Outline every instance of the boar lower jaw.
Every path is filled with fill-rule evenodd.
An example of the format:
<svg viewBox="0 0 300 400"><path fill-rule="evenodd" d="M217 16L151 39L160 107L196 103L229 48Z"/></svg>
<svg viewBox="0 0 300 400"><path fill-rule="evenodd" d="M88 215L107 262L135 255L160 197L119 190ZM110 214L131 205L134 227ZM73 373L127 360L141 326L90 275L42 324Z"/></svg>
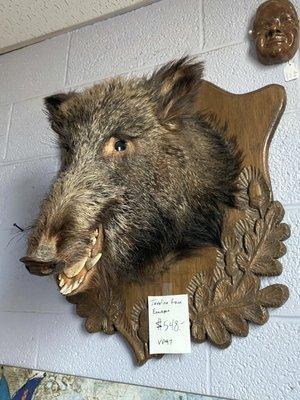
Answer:
<svg viewBox="0 0 300 400"><path fill-rule="evenodd" d="M84 281L89 271L96 266L102 255L101 248L102 250L102 243L103 235L97 230L92 238L92 249L88 249L88 255L73 265L65 268L58 276L58 284L60 288L60 292L64 295L69 295L79 288L79 287Z"/></svg>

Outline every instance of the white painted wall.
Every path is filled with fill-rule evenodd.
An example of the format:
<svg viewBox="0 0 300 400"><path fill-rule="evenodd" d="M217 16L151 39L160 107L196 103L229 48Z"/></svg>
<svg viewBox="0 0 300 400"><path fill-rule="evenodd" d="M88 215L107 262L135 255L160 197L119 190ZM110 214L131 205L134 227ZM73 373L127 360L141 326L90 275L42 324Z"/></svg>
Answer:
<svg viewBox="0 0 300 400"><path fill-rule="evenodd" d="M266 67L258 64L250 54L247 32L249 21L261 0L164 0L150 6L11 53L0 57L0 240L0 363L50 370L99 378L250 400L299 400L300 396L300 274L300 183L299 175L300 133L299 110L299 88L296 81L284 82L283 65ZM271 313L270 321L263 327L252 327L249 336L244 339L234 339L231 347L223 352L206 344L193 346L193 354L185 356L170 356L158 361L152 360L142 367L135 366L126 345L119 336L91 335L84 332L81 319L74 315L74 309L59 294L52 279L31 276L18 261L25 251L25 238L14 237L17 232L12 226L15 221L21 226L27 226L37 214L39 204L57 168L56 151L51 141L52 136L42 110L42 98L56 91L79 87L117 73L141 73L151 71L154 66L187 52L197 55L206 61L206 78L226 89L235 92L247 92L271 83L278 83L285 86L288 97L287 108L271 146L270 167L275 197L285 205L286 221L292 226L292 236L287 243L289 253L283 258L284 270L282 276L273 280L287 284L290 288L291 297L284 307Z"/></svg>
<svg viewBox="0 0 300 400"><path fill-rule="evenodd" d="M158 0L61 0L4 0L0 0L0 54L10 51L55 35L87 24L117 15L153 2Z"/></svg>

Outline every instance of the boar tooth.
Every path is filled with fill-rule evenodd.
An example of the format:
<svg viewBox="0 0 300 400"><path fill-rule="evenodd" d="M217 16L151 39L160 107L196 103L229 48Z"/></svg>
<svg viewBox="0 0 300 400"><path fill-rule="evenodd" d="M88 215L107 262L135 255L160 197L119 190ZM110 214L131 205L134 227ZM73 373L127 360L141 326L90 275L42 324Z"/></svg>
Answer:
<svg viewBox="0 0 300 400"><path fill-rule="evenodd" d="M72 286L72 290L70 291L72 291L76 290L79 286L80 285L79 281L75 281Z"/></svg>
<svg viewBox="0 0 300 400"><path fill-rule="evenodd" d="M85 277L85 275L81 277L78 282L79 282L80 285L83 281Z"/></svg>
<svg viewBox="0 0 300 400"><path fill-rule="evenodd" d="M63 287L65 282L65 279L63 278L62 277L59 281L59 287Z"/></svg>
<svg viewBox="0 0 300 400"><path fill-rule="evenodd" d="M95 245L97 241L96 237L93 237L91 241L92 242L92 246L94 246Z"/></svg>
<svg viewBox="0 0 300 400"><path fill-rule="evenodd" d="M61 292L64 296L65 295L69 294L72 290L71 285L65 284L61 290L60 289L60 294Z"/></svg>
<svg viewBox="0 0 300 400"><path fill-rule="evenodd" d="M64 285L65 281L65 280L62 275L63 274L60 274L58 275L59 287L62 287Z"/></svg>
<svg viewBox="0 0 300 400"><path fill-rule="evenodd" d="M89 258L86 263L86 267L89 271L92 267L94 267L97 262L98 262L102 255L102 253L98 253L100 254L97 254L94 258L90 259Z"/></svg>
<svg viewBox="0 0 300 400"><path fill-rule="evenodd" d="M65 275L69 278L71 278L79 274L79 272L83 269L88 258L89 257L85 257L85 258L78 262L73 265L72 267L65 269L64 270Z"/></svg>

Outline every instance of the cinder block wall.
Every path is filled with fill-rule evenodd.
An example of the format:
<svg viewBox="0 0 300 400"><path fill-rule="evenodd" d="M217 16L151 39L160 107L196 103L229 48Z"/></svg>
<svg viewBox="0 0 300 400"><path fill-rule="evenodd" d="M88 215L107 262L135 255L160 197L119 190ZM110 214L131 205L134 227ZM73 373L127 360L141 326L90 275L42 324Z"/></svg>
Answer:
<svg viewBox="0 0 300 400"><path fill-rule="evenodd" d="M245 399L299 400L300 396L300 312L299 297L300 277L299 273L300 247L300 164L299 81L284 82L283 65L266 67L257 63L251 54L248 35L249 22L261 0L163 0L147 7L116 17L5 55L0 56L0 295L0 363L22 366L119 381ZM84 332L81 319L75 316L72 308L57 291L56 286L51 279L30 276L18 260L24 253L26 239L12 225L28 226L37 214L38 205L58 167L57 153L54 140L42 110L42 98L57 91L79 88L115 74L144 73L151 71L153 67L185 53L197 55L206 62L206 78L227 90L240 93L251 91L271 83L278 83L285 86L288 98L287 108L271 146L270 155L270 167L275 197L283 203L286 210L286 221L292 226L292 236L288 242L288 254L283 258L284 272L276 281L287 283L291 291L291 298L282 309L271 312L270 320L264 327L252 327L247 339L234 339L231 347L222 352L206 344L193 346L193 354L184 356L169 356L157 361L151 361L141 368L136 368L126 345L119 336L91 335Z"/></svg>

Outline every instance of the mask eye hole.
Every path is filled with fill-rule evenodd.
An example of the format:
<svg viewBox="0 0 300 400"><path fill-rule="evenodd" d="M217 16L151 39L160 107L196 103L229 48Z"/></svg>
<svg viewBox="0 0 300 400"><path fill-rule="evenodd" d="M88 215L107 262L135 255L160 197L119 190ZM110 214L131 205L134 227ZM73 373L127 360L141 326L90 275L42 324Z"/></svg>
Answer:
<svg viewBox="0 0 300 400"><path fill-rule="evenodd" d="M122 152L126 150L127 146L127 145L125 140L117 140L114 145L115 151L120 152Z"/></svg>

